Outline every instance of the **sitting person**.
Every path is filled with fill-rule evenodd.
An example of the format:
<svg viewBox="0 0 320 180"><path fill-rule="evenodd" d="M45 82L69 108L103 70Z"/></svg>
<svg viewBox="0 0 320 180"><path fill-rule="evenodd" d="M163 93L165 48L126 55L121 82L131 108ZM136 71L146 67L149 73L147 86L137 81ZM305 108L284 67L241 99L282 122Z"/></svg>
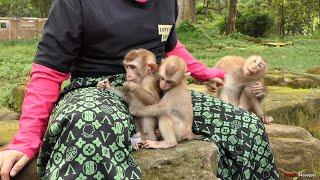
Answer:
<svg viewBox="0 0 320 180"><path fill-rule="evenodd" d="M129 139L134 127L127 105L116 96L108 91L100 91L95 88L97 82L108 77L111 83L115 86L120 85L124 82L125 72L122 62L124 55L131 49L143 48L152 51L156 56L159 63L164 56L175 55L182 57L187 62L188 70L194 78L204 81L218 77L223 79L223 73L217 69L211 69L194 59L177 39L175 24L178 13L177 0L98 0L94 1L74 0L54 0L50 11L32 68L20 119L20 129L6 149L0 153L1 180L6 180L14 176L33 158L38 154L38 174L45 179L141 179L141 170L130 153L132 149ZM263 124L256 115L226 103L218 99L198 92L191 91L194 114L193 133L205 135L206 139L216 144L218 148L218 177L222 179L279 179L273 155L270 149L269 141ZM71 82L60 95L60 84L71 76Z"/></svg>

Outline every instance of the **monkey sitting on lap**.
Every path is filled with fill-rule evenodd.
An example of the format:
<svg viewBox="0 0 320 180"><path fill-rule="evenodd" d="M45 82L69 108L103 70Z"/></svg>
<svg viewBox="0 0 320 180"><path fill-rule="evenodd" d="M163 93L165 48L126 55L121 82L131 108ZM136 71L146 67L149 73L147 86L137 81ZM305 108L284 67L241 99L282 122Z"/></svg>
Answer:
<svg viewBox="0 0 320 180"><path fill-rule="evenodd" d="M217 96L221 99L234 105L257 114L261 118L263 122L268 124L272 122L273 118L264 114L261 103L264 98L266 94L266 89L263 84L263 80L268 70L268 64L261 56L253 55L246 59L238 56L226 56L221 59L216 63L215 68L219 68L225 70L225 76L224 83L218 83L214 81L208 82L207 85L208 91L212 92L217 91Z"/></svg>
<svg viewBox="0 0 320 180"><path fill-rule="evenodd" d="M187 66L183 59L177 56L170 56L163 60L159 68L160 88L163 92L163 96L160 100L159 103L142 107L140 106L130 106L130 112L134 115L141 117L157 117L159 126L160 133L163 139L164 140L159 141L147 140L143 143L143 148L168 148L176 146L179 141L193 139L195 135L192 133L193 111L191 97L190 93L187 88L185 81L185 77L187 72Z"/></svg>
<svg viewBox="0 0 320 180"><path fill-rule="evenodd" d="M106 89L111 91L116 94L122 98L128 103L129 107L134 106L141 106L150 105L158 102L160 98L160 91L159 86L157 80L153 74L157 71L157 67L155 55L151 52L145 49L138 49L136 50L132 50L127 53L123 62L126 72L126 81L121 89L118 89L110 86L108 79L98 82L97 88L102 89ZM157 140L155 133L155 129L157 125L157 120L153 117L135 117L134 120L136 127L136 133L131 139L153 140ZM139 147L139 142L132 141L133 148L137 150Z"/></svg>

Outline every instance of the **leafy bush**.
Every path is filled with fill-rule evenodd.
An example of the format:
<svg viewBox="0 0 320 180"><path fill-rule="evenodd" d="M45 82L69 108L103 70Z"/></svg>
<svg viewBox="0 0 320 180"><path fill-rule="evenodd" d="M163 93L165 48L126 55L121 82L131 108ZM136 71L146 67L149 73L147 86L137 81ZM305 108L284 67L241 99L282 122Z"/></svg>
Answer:
<svg viewBox="0 0 320 180"><path fill-rule="evenodd" d="M255 37L261 37L266 36L268 32L270 32L274 25L274 20L269 14L260 12L254 12L252 13L244 14L238 18L237 22L236 23L236 29L243 34L244 34Z"/></svg>
<svg viewBox="0 0 320 180"><path fill-rule="evenodd" d="M218 31L219 29L219 33L222 34L225 32L226 26L226 19L223 19L219 21L217 25Z"/></svg>
<svg viewBox="0 0 320 180"><path fill-rule="evenodd" d="M182 21L177 28L177 32L179 33L180 31L180 33L185 32L193 32L197 30L198 29L194 26L196 25L192 25L195 24L187 20L186 21Z"/></svg>

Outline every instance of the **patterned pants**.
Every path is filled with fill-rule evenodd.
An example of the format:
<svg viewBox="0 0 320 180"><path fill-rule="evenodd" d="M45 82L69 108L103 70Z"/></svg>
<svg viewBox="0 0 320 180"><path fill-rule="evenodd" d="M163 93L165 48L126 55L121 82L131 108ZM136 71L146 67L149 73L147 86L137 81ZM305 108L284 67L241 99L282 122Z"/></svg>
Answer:
<svg viewBox="0 0 320 180"><path fill-rule="evenodd" d="M45 179L141 179L141 170L131 155L132 148L129 138L135 129L132 116L128 112L128 107L119 97L108 91L101 91L95 88L96 83L104 78L75 78L71 80L71 84L65 88L59 101L53 111L50 120L38 158L37 165L37 171L40 176ZM214 142L218 147L218 177L222 179L279 179L275 163L264 127L260 120L253 114L226 103L216 98L197 92L191 91L193 101L194 117L193 131L204 136L206 140ZM124 80L124 74L111 77L111 83L116 86L121 85Z"/></svg>

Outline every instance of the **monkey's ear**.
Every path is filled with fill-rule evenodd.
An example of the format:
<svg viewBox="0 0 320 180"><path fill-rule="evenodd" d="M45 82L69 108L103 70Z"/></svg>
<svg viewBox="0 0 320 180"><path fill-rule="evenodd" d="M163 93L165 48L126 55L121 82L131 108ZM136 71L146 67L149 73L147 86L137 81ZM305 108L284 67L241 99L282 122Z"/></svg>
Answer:
<svg viewBox="0 0 320 180"><path fill-rule="evenodd" d="M148 63L148 65L152 73L154 73L158 71L158 65L155 63Z"/></svg>
<svg viewBox="0 0 320 180"><path fill-rule="evenodd" d="M186 72L185 75L185 77L190 76L192 74L190 72Z"/></svg>

